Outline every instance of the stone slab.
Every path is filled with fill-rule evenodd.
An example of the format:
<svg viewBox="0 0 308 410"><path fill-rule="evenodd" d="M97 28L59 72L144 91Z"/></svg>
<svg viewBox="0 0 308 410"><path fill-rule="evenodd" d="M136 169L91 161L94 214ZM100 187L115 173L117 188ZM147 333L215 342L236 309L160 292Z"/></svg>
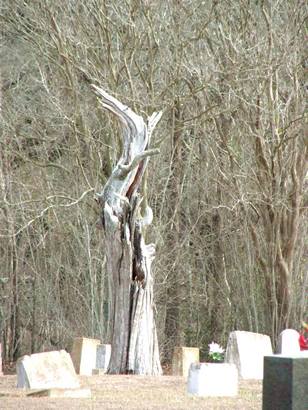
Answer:
<svg viewBox="0 0 308 410"><path fill-rule="evenodd" d="M97 346L96 355L96 369L101 369L105 371L106 372L107 371L111 355L111 345L109 344L101 344Z"/></svg>
<svg viewBox="0 0 308 410"><path fill-rule="evenodd" d="M32 354L24 356L18 359L16 366L17 372L17 387L21 388L36 389L66 388L68 389L80 387L79 382L70 356L65 350Z"/></svg>
<svg viewBox="0 0 308 410"><path fill-rule="evenodd" d="M92 375L92 370L97 367L96 364L97 350L97 346L101 344L100 340L96 339L87 338L79 337L74 339L73 346L71 354L72 360L77 374L84 375L88 375L88 376Z"/></svg>
<svg viewBox="0 0 308 410"><path fill-rule="evenodd" d="M278 344L277 353L280 354L290 355L297 354L300 352L299 338L299 332L293 329L284 329L280 334L278 340Z"/></svg>
<svg viewBox="0 0 308 410"><path fill-rule="evenodd" d="M195 396L206 397L233 397L238 395L238 372L236 367L234 364L218 363L193 363L190 367L187 386L188 393Z"/></svg>
<svg viewBox="0 0 308 410"><path fill-rule="evenodd" d="M91 398L91 390L89 389L46 389L42 390L37 390L33 392L28 392L27 396L41 397L60 398Z"/></svg>
<svg viewBox="0 0 308 410"><path fill-rule="evenodd" d="M282 355L264 356L264 369L262 410L272 410L276 409L283 410L308 410L308 357L289 357Z"/></svg>
<svg viewBox="0 0 308 410"><path fill-rule="evenodd" d="M271 342L269 336L252 332L240 331L235 331L230 333L225 356L225 363L235 364L238 370L239 376L240 378L249 380L250 379L263 380L263 366L264 356L271 355L273 354Z"/></svg>
<svg viewBox="0 0 308 410"><path fill-rule="evenodd" d="M174 375L187 377L189 372L190 365L193 363L199 363L199 348L193 347L175 347L173 355L172 366L172 374Z"/></svg>

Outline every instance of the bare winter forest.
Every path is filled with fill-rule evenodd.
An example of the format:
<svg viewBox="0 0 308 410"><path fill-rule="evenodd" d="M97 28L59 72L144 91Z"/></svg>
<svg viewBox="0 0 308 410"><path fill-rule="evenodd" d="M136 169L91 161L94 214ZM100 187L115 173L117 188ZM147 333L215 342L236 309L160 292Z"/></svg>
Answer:
<svg viewBox="0 0 308 410"><path fill-rule="evenodd" d="M162 111L162 117L153 134L150 148L158 148L160 153L150 159L140 194L153 211L153 223L146 233L146 241L156 243L156 256L153 264L155 311L161 361L169 363L174 345L199 346L202 352L213 339L225 346L230 330L246 330L269 334L274 344L280 331L286 327L297 327L308 314L307 231L307 110L307 3L303 0L24 0L0 0L0 337L5 361L14 361L22 354L70 347L74 336L97 337L108 343L110 279L107 274L105 234L97 225L100 210L93 196L106 184L122 150L121 131L118 120L103 110L90 85L100 86L145 119L155 111Z"/></svg>

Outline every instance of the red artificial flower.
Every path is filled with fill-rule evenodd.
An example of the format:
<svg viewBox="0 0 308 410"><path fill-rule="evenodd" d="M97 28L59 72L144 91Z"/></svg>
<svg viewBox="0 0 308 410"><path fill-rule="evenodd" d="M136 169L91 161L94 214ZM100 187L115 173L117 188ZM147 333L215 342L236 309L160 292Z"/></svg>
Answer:
<svg viewBox="0 0 308 410"><path fill-rule="evenodd" d="M301 351L302 350L308 350L308 338L305 338L303 334L301 334L299 338L299 343Z"/></svg>

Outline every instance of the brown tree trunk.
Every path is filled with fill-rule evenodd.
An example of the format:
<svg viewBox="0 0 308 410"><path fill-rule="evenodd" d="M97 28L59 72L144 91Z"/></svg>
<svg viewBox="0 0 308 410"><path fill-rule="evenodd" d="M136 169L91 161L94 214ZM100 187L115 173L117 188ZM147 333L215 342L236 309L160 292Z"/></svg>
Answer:
<svg viewBox="0 0 308 410"><path fill-rule="evenodd" d="M143 200L138 191L150 156L157 154L158 150L148 149L152 131L161 117L161 113L154 113L145 124L142 118L98 87L92 86L95 92L101 100L103 107L115 114L120 120L123 126L123 152L104 188L98 196L98 202L102 209L100 225L104 228L106 243L107 271L110 282L110 301L109 322L112 348L112 352L108 372L112 374L129 373L148 375L161 375L161 370L156 329L153 308L153 278L151 272L151 266L155 253L155 244L145 244L143 236L144 228L152 222L152 211L148 206L142 216L140 204Z"/></svg>

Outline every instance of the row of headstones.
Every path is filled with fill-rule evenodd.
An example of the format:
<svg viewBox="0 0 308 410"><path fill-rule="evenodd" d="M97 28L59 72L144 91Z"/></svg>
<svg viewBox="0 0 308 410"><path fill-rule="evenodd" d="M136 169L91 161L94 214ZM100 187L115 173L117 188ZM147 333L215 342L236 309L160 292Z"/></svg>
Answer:
<svg viewBox="0 0 308 410"><path fill-rule="evenodd" d="M268 336L251 332L237 331L230 333L225 358L225 363L199 363L199 348L176 348L173 360L173 374L188 376L187 383L188 394L204 397L216 396L233 397L238 395L238 379L263 379L263 410L282 409L308 409L308 351L300 351L297 332L289 329L283 331L279 338L278 354L273 355L271 342Z"/></svg>
<svg viewBox="0 0 308 410"><path fill-rule="evenodd" d="M239 376L243 379L263 379L263 362L264 356L273 355L272 344L269 336L252 332L240 331L235 331L230 333L225 356L225 363L234 364L238 370ZM176 347L174 353L172 367L172 373L175 375L188 376L190 364L195 362L199 362L199 348ZM300 352L299 339L299 333L292 329L286 329L279 335L278 348L276 354L291 355L307 356L308 352Z"/></svg>
<svg viewBox="0 0 308 410"><path fill-rule="evenodd" d="M230 334L226 353L225 362L235 364L242 379L263 379L263 356L272 354L272 348L270 339L267 335L262 335L250 332L236 331ZM111 354L111 345L107 344L101 344L100 340L80 337L74 339L71 357L77 374L83 375L102 374L107 370ZM182 348L176 347L174 353L173 360L172 373L175 375L187 376L190 364L194 362L199 362L199 349L195 348ZM299 337L299 333L292 329L286 329L279 335L278 349L277 353L287 355L300 354L300 349L298 341ZM0 376L2 373L1 348L0 343Z"/></svg>
<svg viewBox="0 0 308 410"><path fill-rule="evenodd" d="M176 347L174 354L172 370L174 375L188 376L188 392L200 396L235 396L238 391L238 376L244 379L263 379L263 360L272 363L272 348L269 336L249 332L237 331L230 334L226 352L225 363L221 364L199 363L199 348ZM18 387L34 389L54 389L58 388L75 389L73 396L76 397L76 391L80 386L76 374L87 375L105 373L108 367L111 351L111 345L102 345L98 339L75 338L71 355L64 351L59 351L34 354L30 356L24 356L18 360L17 369ZM299 354L295 345L295 331L286 330L281 334L279 346L282 353L286 356ZM265 383L264 391L268 391L267 386L272 385L273 377L277 377L276 371L270 371L270 382ZM84 389L78 393L78 397L86 397L90 394L88 389ZM308 372L308 353L305 363ZM302 372L298 373L299 377L303 377ZM264 369L264 379L267 373ZM270 391L269 396L273 396Z"/></svg>

